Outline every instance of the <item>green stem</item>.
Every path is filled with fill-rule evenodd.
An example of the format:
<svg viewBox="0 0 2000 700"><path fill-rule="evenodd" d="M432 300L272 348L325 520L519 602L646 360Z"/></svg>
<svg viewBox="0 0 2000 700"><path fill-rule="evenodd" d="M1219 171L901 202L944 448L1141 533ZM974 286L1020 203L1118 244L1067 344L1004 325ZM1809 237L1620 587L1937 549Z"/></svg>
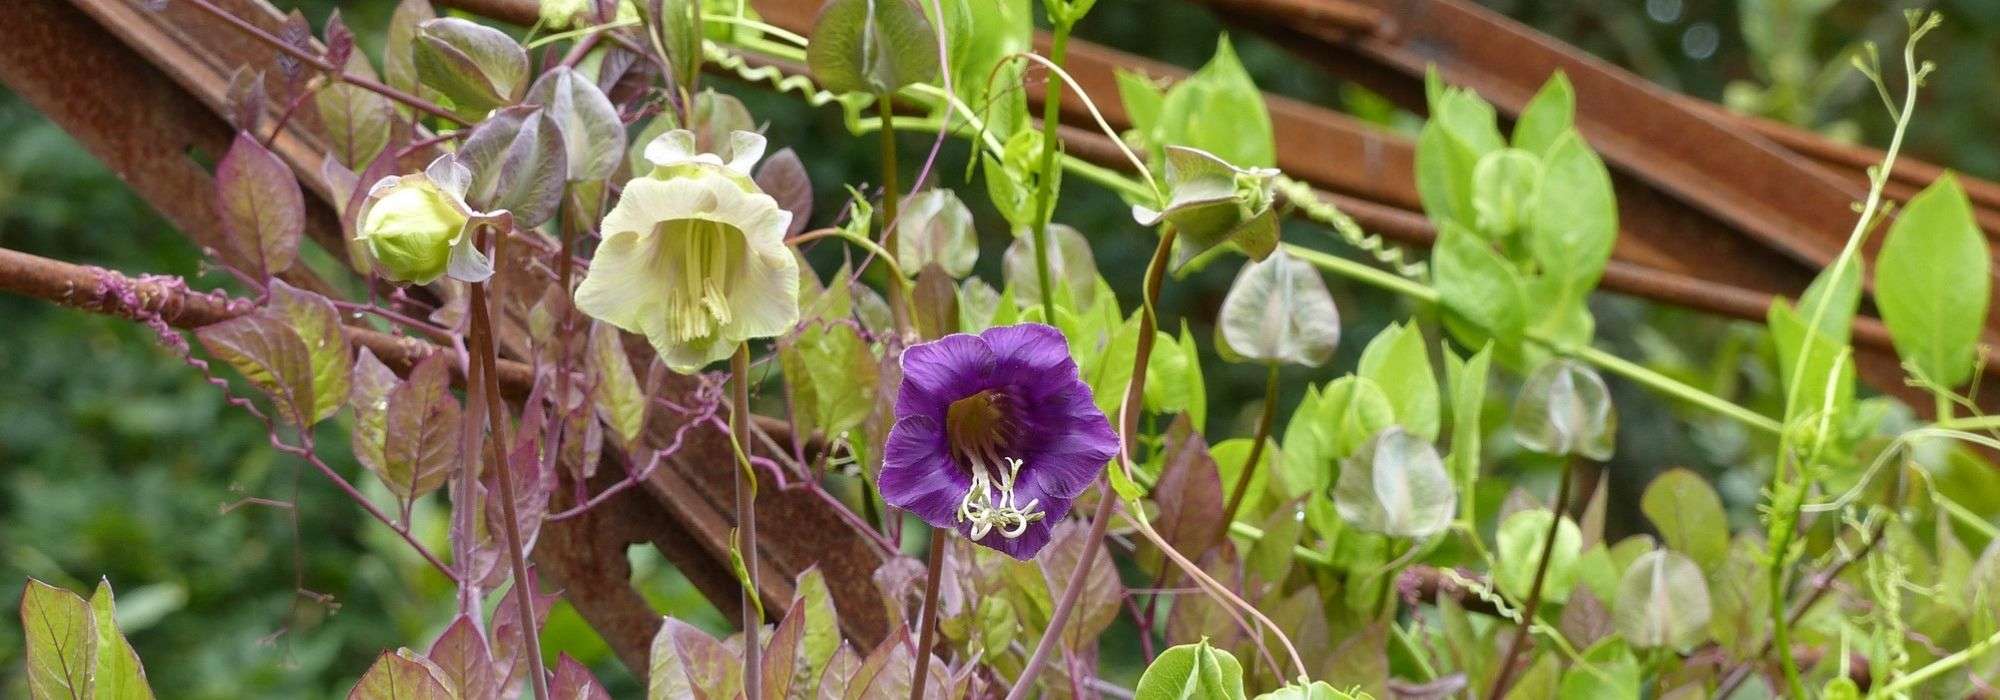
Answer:
<svg viewBox="0 0 2000 700"><path fill-rule="evenodd" d="M1878 695L1885 697L1895 697L1943 673L1967 664L2000 645L2000 631L1959 651L1931 663L1915 671L1897 678L1882 688Z"/></svg>
<svg viewBox="0 0 2000 700"><path fill-rule="evenodd" d="M1063 95L1063 84L1051 80L1045 88L1042 121L1042 148L1036 194L1034 245L1037 279L1043 303L1045 322L1053 323L1055 318L1055 296L1051 281L1049 257L1049 226L1052 219L1057 168L1056 159L1059 141L1060 107ZM1070 22L1058 20L1054 23L1048 59L1058 66L1062 64L1071 27Z"/></svg>
<svg viewBox="0 0 2000 700"><path fill-rule="evenodd" d="M896 141L896 131L892 128L880 131L883 186L883 253L897 251L897 230L900 202L899 168ZM909 327L907 301L901 271L891 267L898 279L896 284L891 285L889 299L893 320L899 334L906 334ZM878 96L878 105L883 119L893 125L893 94L884 93ZM893 264L894 256L884 258Z"/></svg>
<svg viewBox="0 0 2000 700"><path fill-rule="evenodd" d="M1251 478L1261 458L1272 427L1277 402L1279 372L1277 364L1273 363L1267 366L1267 378L1261 414L1254 435L1250 451L1240 470L1229 497L1221 521L1226 524L1233 522L1247 494Z"/></svg>
<svg viewBox="0 0 2000 700"><path fill-rule="evenodd" d="M1773 435L1783 433L1782 424L1778 421L1617 356L1588 345L1574 349L1575 357L1599 368L1641 384L1660 392L1738 421L1745 425Z"/></svg>
<svg viewBox="0 0 2000 700"><path fill-rule="evenodd" d="M1557 495L1551 511L1551 522L1547 531L1528 598L1524 606L1522 623L1502 660L1491 690L1485 697L1502 698L1513 675L1516 660L1525 647L1527 638L1531 635L1542 599L1542 594L1558 533L1568 507L1575 457L1566 457L1563 463Z"/></svg>

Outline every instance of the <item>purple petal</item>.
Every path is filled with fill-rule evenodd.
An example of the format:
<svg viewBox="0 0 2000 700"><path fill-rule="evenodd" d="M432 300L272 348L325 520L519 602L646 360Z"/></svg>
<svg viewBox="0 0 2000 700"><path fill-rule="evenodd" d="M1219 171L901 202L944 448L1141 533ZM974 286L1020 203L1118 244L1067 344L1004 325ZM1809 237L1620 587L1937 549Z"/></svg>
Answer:
<svg viewBox="0 0 2000 700"><path fill-rule="evenodd" d="M941 422L950 403L988 388L995 361L993 353L980 337L966 334L953 334L938 340L913 346L905 350L901 356L903 376L894 413L898 419L916 416L928 416Z"/></svg>
<svg viewBox="0 0 2000 700"><path fill-rule="evenodd" d="M1025 373L1052 373L1058 376L1076 377L1077 371L1065 338L1056 328L1042 324L1025 323L991 328L979 335L986 343L996 360L996 374L1019 376Z"/></svg>
<svg viewBox="0 0 2000 700"><path fill-rule="evenodd" d="M900 420L892 426L885 445L883 466L878 477L878 485L885 503L915 514L933 526L947 529L957 527L956 514L961 501L970 488L970 476L952 462L942 429L937 421L927 416L912 416Z"/></svg>

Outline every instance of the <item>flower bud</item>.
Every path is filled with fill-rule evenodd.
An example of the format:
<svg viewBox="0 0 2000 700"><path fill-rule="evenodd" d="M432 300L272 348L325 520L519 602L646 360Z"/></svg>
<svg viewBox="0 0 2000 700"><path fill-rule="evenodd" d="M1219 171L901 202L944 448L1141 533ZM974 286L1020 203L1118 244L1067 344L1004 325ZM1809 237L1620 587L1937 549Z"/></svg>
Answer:
<svg viewBox="0 0 2000 700"><path fill-rule="evenodd" d="M466 281L480 281L490 274L490 266L473 246L467 231L476 220L490 217L472 210L465 202L462 193L471 173L446 155L428 167L425 173L386 177L374 184L359 216L355 239L365 245L379 273L386 279L397 283L427 284L448 273Z"/></svg>
<svg viewBox="0 0 2000 700"><path fill-rule="evenodd" d="M1613 451L1617 420L1616 412L1603 380L1595 371L1571 360L1563 359L1544 364L1528 377L1516 400L1512 423L1517 442L1526 449L1547 455L1576 455L1599 461L1608 459Z"/></svg>

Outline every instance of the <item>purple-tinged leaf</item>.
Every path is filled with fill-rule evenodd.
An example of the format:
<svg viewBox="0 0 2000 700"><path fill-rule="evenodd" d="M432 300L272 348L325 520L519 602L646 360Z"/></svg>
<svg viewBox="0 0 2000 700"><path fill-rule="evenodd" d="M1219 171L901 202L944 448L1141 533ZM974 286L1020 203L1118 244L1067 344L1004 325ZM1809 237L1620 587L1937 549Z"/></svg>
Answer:
<svg viewBox="0 0 2000 700"><path fill-rule="evenodd" d="M1195 592L1188 594L1175 596L1166 626L1166 639L1169 644L1189 644L1208 638L1218 648L1233 649L1247 640L1244 631L1231 616L1229 607L1211 595ZM1207 574L1234 590L1239 590L1242 579L1241 566L1231 545L1212 549L1207 556L1194 560ZM1280 620L1288 619L1281 615L1273 615ZM1304 588L1316 596L1317 591Z"/></svg>
<svg viewBox="0 0 2000 700"><path fill-rule="evenodd" d="M852 648L843 643L829 660L820 681L818 696L819 700L840 700L860 669L862 661L858 654Z"/></svg>
<svg viewBox="0 0 2000 700"><path fill-rule="evenodd" d="M321 158L320 176L326 182L334 209L338 212L345 210L354 193L359 176L339 161L331 152Z"/></svg>
<svg viewBox="0 0 2000 700"><path fill-rule="evenodd" d="M471 618L460 615L431 646L427 655L440 671L445 686L461 700L496 700L500 694L499 679L486 641L480 634Z"/></svg>
<svg viewBox="0 0 2000 700"><path fill-rule="evenodd" d="M33 698L93 698L93 670L96 664L96 633L90 605L78 595L31 578L22 595L20 618L25 637L27 688Z"/></svg>
<svg viewBox="0 0 2000 700"><path fill-rule="evenodd" d="M757 131L756 122L742 101L733 95L717 92L712 89L705 89L694 97L691 121L697 137L697 152L720 154L726 161L732 156L731 135L737 131Z"/></svg>
<svg viewBox="0 0 2000 700"><path fill-rule="evenodd" d="M337 7L329 15L324 24L324 41L326 48L323 56L327 63L337 67L345 67L354 54L355 44L354 35L345 24Z"/></svg>
<svg viewBox="0 0 2000 700"><path fill-rule="evenodd" d="M793 604L771 634L765 645L762 660L763 691L770 697L790 697L792 686L811 687L806 681L810 674L804 655L800 653L806 621L806 607L795 598Z"/></svg>
<svg viewBox="0 0 2000 700"><path fill-rule="evenodd" d="M507 457L510 467L506 472L513 477L514 507L523 554L532 553L543 519L547 515L549 499L555 485L554 472L543 465L537 439L522 439ZM497 530L504 527L505 518L499 483L499 470L490 470L480 477L485 482L489 497L486 502L489 525Z"/></svg>
<svg viewBox="0 0 2000 700"><path fill-rule="evenodd" d="M1051 541L1037 560L1050 591L1063 591L1087 547L1099 548L1066 628L1063 632L1063 639L1070 649L1081 649L1094 644L1096 639L1117 617L1124 595L1116 570L1101 542L1091 542L1086 527L1076 520L1065 520L1053 527Z"/></svg>
<svg viewBox="0 0 2000 700"><path fill-rule="evenodd" d="M428 0L401 0L393 13L385 35L382 51L384 78L389 85L409 94L417 94L420 85L414 57L418 25L436 16L435 11ZM408 107L398 106L399 111L408 110Z"/></svg>
<svg viewBox="0 0 2000 700"><path fill-rule="evenodd" d="M267 393L285 421L296 426L309 426L316 415L311 358L299 335L282 320L271 315L255 313L196 329L197 338L208 352L230 365L252 383Z"/></svg>
<svg viewBox="0 0 2000 700"><path fill-rule="evenodd" d="M351 168L364 169L388 146L392 135L392 126L397 117L392 103L385 97L350 83L341 82L328 85L318 91L314 100L332 155Z"/></svg>
<svg viewBox="0 0 2000 700"><path fill-rule="evenodd" d="M806 228L813 212L813 190L809 175L795 151L787 146L769 157L758 168L754 178L759 187L793 215L786 236L795 236Z"/></svg>
<svg viewBox="0 0 2000 700"><path fill-rule="evenodd" d="M589 339L591 372L598 380L591 392L597 413L619 439L619 444L629 447L635 444L644 428L648 401L643 392L615 327L601 322L592 322Z"/></svg>
<svg viewBox="0 0 2000 700"><path fill-rule="evenodd" d="M434 668L408 649L402 649L395 652L384 652L364 675L348 695L348 700L453 700L451 693L434 672Z"/></svg>
<svg viewBox="0 0 2000 700"><path fill-rule="evenodd" d="M520 44L503 32L465 19L446 17L424 20L417 25L414 65L422 84L448 98L463 117L477 118L495 108L513 103L527 85L530 67L527 54Z"/></svg>
<svg viewBox="0 0 2000 700"><path fill-rule="evenodd" d="M1388 639L1387 623L1379 621L1369 624L1336 645L1324 662L1326 670L1320 677L1339 680L1345 686L1355 687L1377 697L1389 697L1386 684L1389 678Z"/></svg>
<svg viewBox="0 0 2000 700"><path fill-rule="evenodd" d="M1402 700L1446 700L1457 697L1469 686L1467 676L1463 673L1451 673L1423 683L1410 682L1397 678L1389 678L1386 685L1392 697Z"/></svg>
<svg viewBox="0 0 2000 700"><path fill-rule="evenodd" d="M303 197L297 179L289 167L248 133L239 132L233 144L216 167L217 210L233 256L228 262L259 278L268 278L289 269L296 258L304 220Z"/></svg>
<svg viewBox="0 0 2000 700"><path fill-rule="evenodd" d="M295 9L286 16L285 22L277 34L282 43L307 54L314 52L312 30L309 22L299 10ZM304 75L304 64L288 52L277 53L276 61L287 85L294 95Z"/></svg>
<svg viewBox="0 0 2000 700"><path fill-rule="evenodd" d="M268 102L263 73L246 65L238 67L232 74L225 97L226 113L235 127L241 131L255 133L262 132L262 123Z"/></svg>
<svg viewBox="0 0 2000 700"><path fill-rule="evenodd" d="M1563 607L1558 627L1567 639L1580 648L1588 648L1615 632L1611 611L1606 606L1602 600L1585 585L1574 590L1569 600Z"/></svg>
<svg viewBox="0 0 2000 700"><path fill-rule="evenodd" d="M909 652L908 629L899 627L864 659L847 686L843 700L864 700L868 698L897 698L908 697L912 680L913 655Z"/></svg>
<svg viewBox="0 0 2000 700"><path fill-rule="evenodd" d="M922 561L906 556L894 556L883 563L871 574L871 579L885 606L889 626L906 626L918 616L924 593L923 588L927 574L925 565Z"/></svg>
<svg viewBox="0 0 2000 700"><path fill-rule="evenodd" d="M933 262L925 265L917 276L917 282L913 289L910 302L912 319L920 337L930 339L940 338L960 330L959 320L960 316L957 287L953 279L942 267Z"/></svg>
<svg viewBox="0 0 2000 700"><path fill-rule="evenodd" d="M686 698L728 700L741 691L741 664L723 644L700 630L669 616L652 642L648 681L650 698Z"/></svg>
<svg viewBox="0 0 2000 700"><path fill-rule="evenodd" d="M528 665L521 656L525 647L520 614L520 606L516 599L521 589L518 585L509 589L495 609L490 627L490 647L495 661L505 672L502 688L511 687L525 678ZM537 585L533 603L534 613L533 634L539 634L546 622L549 612L559 595L546 591L544 586ZM528 574L531 578L539 578L531 564Z"/></svg>
<svg viewBox="0 0 2000 700"><path fill-rule="evenodd" d="M543 110L528 107L516 107L498 111L473 127L458 154L459 161L473 172L473 181L467 193L467 202L480 211L508 210L519 226L531 228L545 222L553 215L567 181L568 165L561 132Z"/></svg>
<svg viewBox="0 0 2000 700"><path fill-rule="evenodd" d="M450 393L449 360L445 353L434 353L421 361L411 370L409 378L389 393L386 417L386 439L384 449L384 483L400 499L415 500L442 486L459 459L459 432L461 409L455 397Z"/></svg>
<svg viewBox="0 0 2000 700"><path fill-rule="evenodd" d="M1225 501L1217 465L1203 436L1193 430L1189 416L1182 414L1173 421L1165 436L1163 468L1152 499L1162 506L1158 531L1174 549L1191 560L1198 561L1221 537L1226 524L1221 522ZM1144 558L1158 565L1170 566L1155 549Z"/></svg>
<svg viewBox="0 0 2000 700"><path fill-rule="evenodd" d="M367 168L354 178L340 209L341 229L345 241L349 264L359 275L368 276L373 273L373 256L364 242L355 237L359 227L359 215L368 199L368 194L374 184L391 175L396 174L397 163L395 157L376 157Z"/></svg>
<svg viewBox="0 0 2000 700"><path fill-rule="evenodd" d="M380 479L387 479L385 456L387 414L390 394L400 382L398 377L368 349L364 347L360 351L351 371L350 388L347 399L354 412L354 424L350 432L351 451L361 464Z"/></svg>
<svg viewBox="0 0 2000 700"><path fill-rule="evenodd" d="M595 678L587 668L566 654L560 654L550 689L552 697L564 700L611 700L611 696Z"/></svg>
<svg viewBox="0 0 2000 700"><path fill-rule="evenodd" d="M564 141L569 181L597 180L611 177L618 169L625 154L626 142L625 128L615 107L593 81L576 69L564 67L546 72L529 91L527 101L541 106L559 129Z"/></svg>
<svg viewBox="0 0 2000 700"><path fill-rule="evenodd" d="M311 419L315 422L328 418L338 411L349 395L350 377L348 358L352 356L349 342L345 334L336 309L327 299L315 293L297 289L279 279L271 282L268 309L287 322L303 343L310 360L313 379L314 408Z"/></svg>
<svg viewBox="0 0 2000 700"><path fill-rule="evenodd" d="M162 12L169 6L169 0L141 0L140 5L149 12Z"/></svg>

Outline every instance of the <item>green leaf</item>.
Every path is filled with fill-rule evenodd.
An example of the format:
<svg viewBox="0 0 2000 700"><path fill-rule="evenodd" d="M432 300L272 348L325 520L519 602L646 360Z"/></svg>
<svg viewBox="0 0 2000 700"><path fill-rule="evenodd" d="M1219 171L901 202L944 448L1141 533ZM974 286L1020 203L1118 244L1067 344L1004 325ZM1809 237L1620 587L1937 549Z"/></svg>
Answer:
<svg viewBox="0 0 2000 700"><path fill-rule="evenodd" d="M1594 369L1574 360L1563 358L1544 363L1524 381L1513 409L1512 424L1517 442L1525 449L1545 455L1578 456L1597 461L1608 460L1614 451L1617 413L1606 385Z"/></svg>
<svg viewBox="0 0 2000 700"><path fill-rule="evenodd" d="M934 81L939 73L937 39L929 20L908 0L831 0L820 10L807 51L807 61L815 78L829 91L887 94L909 84Z"/></svg>
<svg viewBox="0 0 2000 700"><path fill-rule="evenodd" d="M1489 336L1503 346L1518 346L1524 337L1528 300L1520 273L1511 262L1502 257L1475 234L1454 222L1440 223L1439 236L1432 260L1434 282L1447 315L1447 326L1468 345L1480 345Z"/></svg>
<svg viewBox="0 0 2000 700"><path fill-rule="evenodd" d="M1572 86L1565 73L1559 68L1546 82L1524 109L1516 123L1512 138L1512 146L1536 155L1546 154L1573 126L1575 98Z"/></svg>
<svg viewBox="0 0 2000 700"><path fill-rule="evenodd" d="M1141 145L1151 154L1166 144L1147 143L1144 139L1154 133L1164 106L1165 92L1154 80L1139 72L1120 67L1114 73L1121 102L1132 125L1132 132L1141 136Z"/></svg>
<svg viewBox="0 0 2000 700"><path fill-rule="evenodd" d="M1088 309L1096 304L1096 285L1099 275L1089 241L1073 227L1052 223L1047 230L1051 246L1048 263L1052 285L1059 286L1058 303L1066 301L1075 308ZM1036 306L1043 302L1034 249L1033 232L1025 226L1014 230L1014 239L1003 254L1002 272L1005 283L1022 305Z"/></svg>
<svg viewBox="0 0 2000 700"><path fill-rule="evenodd" d="M1855 370L1850 349L1826 332L1807 334L1807 319L1780 298L1773 301L1767 313L1767 321L1773 343L1777 350L1779 371L1787 392L1787 422L1830 410L1836 415L1842 415L1853 400Z"/></svg>
<svg viewBox="0 0 2000 700"><path fill-rule="evenodd" d="M952 190L937 187L914 194L903 201L903 208L896 224L897 244L896 257L900 267L906 274L914 276L929 264L937 264L954 279L963 278L970 274L979 254L972 212Z"/></svg>
<svg viewBox="0 0 2000 700"><path fill-rule="evenodd" d="M1230 653L1212 647L1204 640L1195 644L1179 645L1163 651L1144 672L1134 690L1134 700L1241 700L1245 697L1241 665Z"/></svg>
<svg viewBox="0 0 2000 700"><path fill-rule="evenodd" d="M1553 515L1545 508L1515 512L1502 523L1496 535L1495 567L1494 577L1501 590L1518 599L1525 599L1530 592ZM1543 589L1543 600L1559 603L1567 600L1574 583L1581 538L1580 530L1565 516L1560 522L1554 547L1551 552Z"/></svg>
<svg viewBox="0 0 2000 700"><path fill-rule="evenodd" d="M1246 571L1269 583L1282 583L1294 565L1293 547L1298 544L1304 531L1305 522L1295 504L1288 504L1274 509L1262 524L1263 537L1252 543L1244 562ZM1246 442L1239 439L1217 445L1217 451L1233 442ZM1247 496L1244 512L1253 512L1248 507L1250 500Z"/></svg>
<svg viewBox="0 0 2000 700"><path fill-rule="evenodd" d="M1975 222L1967 196L1954 175L1947 173L1908 202L1889 231L1877 258L1875 300L1898 353L1917 374L1943 388L1956 387L1969 379L1976 365L1976 347L1986 319L1991 288L1991 261L1986 241Z"/></svg>
<svg viewBox="0 0 2000 700"><path fill-rule="evenodd" d="M1685 468L1676 468L1660 474L1645 490L1641 503L1642 510L1660 533L1667 547L1686 555L1708 572L1717 572L1729 556L1728 520L1719 497L1704 479Z"/></svg>
<svg viewBox="0 0 2000 700"><path fill-rule="evenodd" d="M636 445L644 427L648 403L615 327L601 322L592 322L589 336L590 364L596 383L591 392L597 413L625 445Z"/></svg>
<svg viewBox="0 0 2000 700"><path fill-rule="evenodd" d="M650 668L647 676L649 700L675 700L692 697L733 697L740 689L742 681L741 664L723 644L699 629L672 617L667 617L652 642L650 649Z"/></svg>
<svg viewBox="0 0 2000 700"><path fill-rule="evenodd" d="M1672 550L1655 550L1640 556L1624 574L1615 606L1614 624L1619 633L1628 643L1639 648L1666 647L1683 652L1704 639L1711 612L1708 589L1699 567L1688 557Z"/></svg>
<svg viewBox="0 0 2000 700"><path fill-rule="evenodd" d="M302 191L292 169L251 135L239 132L229 149L216 166L214 182L217 194L218 213L227 245L222 252L226 260L248 273L262 277L274 276L289 269L296 260L305 216Z"/></svg>
<svg viewBox="0 0 2000 700"><path fill-rule="evenodd" d="M1028 0L939 0L945 16L941 22L932 13L932 0L918 3L935 26L942 26L948 39L948 60L954 89L964 104L983 110L989 103L989 93L1005 102L984 114L989 129L1004 139L1026 124L1025 92L1017 89L1019 71L1025 67L1025 61L1014 60L996 76L993 69L1007 56L1032 49L1033 17Z"/></svg>
<svg viewBox="0 0 2000 700"><path fill-rule="evenodd" d="M1561 137L1544 157L1534 203L1528 247L1542 275L1561 280L1559 298L1539 301L1561 306L1580 303L1596 285L1610 257L1617 235L1617 206L1609 171L1583 140L1572 132Z"/></svg>
<svg viewBox="0 0 2000 700"><path fill-rule="evenodd" d="M417 27L414 63L422 84L442 95L460 116L477 120L493 109L514 103L528 85L530 63L526 52L519 43L503 32L465 19L445 17L422 21Z"/></svg>
<svg viewBox="0 0 2000 700"><path fill-rule="evenodd" d="M1248 263L1242 268L1223 301L1216 325L1216 349L1223 358L1231 362L1286 363L1318 368L1331 358L1340 337L1339 313L1318 269L1280 250L1261 261Z"/></svg>
<svg viewBox="0 0 2000 700"><path fill-rule="evenodd" d="M1491 345L1482 348L1469 359L1461 360L1449 348L1445 348L1447 383L1451 392L1452 425L1450 451L1447 457L1447 464L1459 489L1462 507L1469 519L1474 496L1473 487L1479 477L1481 464L1481 413L1484 403L1491 360Z"/></svg>
<svg viewBox="0 0 2000 700"><path fill-rule="evenodd" d="M1207 410L1205 386L1199 353L1192 335L1183 319L1181 334L1178 339L1163 333L1158 333L1154 352L1149 359L1149 379L1146 389L1146 410L1159 414L1182 413L1188 416L1197 432L1203 430Z"/></svg>
<svg viewBox="0 0 2000 700"><path fill-rule="evenodd" d="M1507 240L1528 222L1542 167L1536 156L1518 149L1500 149L1486 154L1477 161L1472 182L1472 212L1476 230L1490 240Z"/></svg>
<svg viewBox="0 0 2000 700"><path fill-rule="evenodd" d="M1394 408L1397 423L1411 434L1425 441L1435 441L1438 437L1441 419L1439 386L1428 355L1423 331L1412 321L1406 324L1393 324L1377 335L1363 351L1356 370L1358 376L1372 380L1383 390Z"/></svg>
<svg viewBox="0 0 2000 700"><path fill-rule="evenodd" d="M1277 690L1257 696L1253 700L1355 700L1356 696L1336 689L1324 681L1314 681L1309 684L1301 683L1287 685Z"/></svg>
<svg viewBox="0 0 2000 700"><path fill-rule="evenodd" d="M101 580L90 601L95 636L94 643L96 662L93 673L95 690L92 697L98 700L150 700L154 695L138 656L119 628L115 620L113 592L108 580Z"/></svg>
<svg viewBox="0 0 2000 700"><path fill-rule="evenodd" d="M1393 406L1380 386L1365 377L1344 377L1327 385L1322 394L1320 415L1326 426L1324 447L1331 461L1337 463L1352 455L1377 433L1394 425L1395 417ZM1313 482L1313 490L1322 490L1331 485L1336 474L1323 470Z"/></svg>
<svg viewBox="0 0 2000 700"><path fill-rule="evenodd" d="M1278 446L1276 438L1267 438L1266 448L1258 457L1258 463L1253 468L1243 501L1239 507L1239 520L1242 515L1262 512L1268 497L1270 477L1273 462L1277 459ZM1252 443L1250 438L1233 438L1213 445L1210 451L1217 464L1220 483L1231 489L1240 477L1250 454Z"/></svg>
<svg viewBox="0 0 2000 700"><path fill-rule="evenodd" d="M1262 94L1240 62L1226 33L1219 38L1214 55L1202 68L1170 88L1161 101L1158 119L1154 122L1156 137L1150 141L1155 147L1186 146L1212 153L1240 167L1265 168L1276 166L1275 145L1270 118Z"/></svg>
<svg viewBox="0 0 2000 700"><path fill-rule="evenodd" d="M796 387L809 387L813 422L828 435L837 435L860 427L874 408L878 373L875 355L852 324L840 322L809 323L795 335L780 344L780 359L789 383Z"/></svg>
<svg viewBox="0 0 2000 700"><path fill-rule="evenodd" d="M452 700L453 696L439 677L433 673L433 667L407 648L392 652L383 652L347 696L349 700Z"/></svg>
<svg viewBox="0 0 2000 700"><path fill-rule="evenodd" d="M97 634L91 605L75 594L30 578L23 593L20 611L22 628L25 634L27 689L33 698L94 698L93 672L98 666Z"/></svg>
<svg viewBox="0 0 2000 700"><path fill-rule="evenodd" d="M221 359L270 396L281 418L295 426L310 426L316 414L312 363L306 347L298 335L284 321L263 313L254 313L196 329L197 339L209 353Z"/></svg>
<svg viewBox="0 0 2000 700"><path fill-rule="evenodd" d="M1420 131L1415 153L1417 187L1424 210L1433 223L1441 227L1447 222L1470 228L1478 226L1473 204L1475 170L1480 160L1487 154L1505 147L1496 125L1496 116L1492 107L1471 92L1454 88L1445 88L1432 103L1432 117Z"/></svg>
<svg viewBox="0 0 2000 700"><path fill-rule="evenodd" d="M1456 503L1455 489L1434 446L1424 439L1395 426L1378 433L1349 458L1344 460L1334 492L1335 504L1341 517L1362 530L1397 537L1422 540L1438 534L1450 525Z"/></svg>
<svg viewBox="0 0 2000 700"><path fill-rule="evenodd" d="M298 289L280 280L273 279L271 283L268 309L290 325L301 341L309 357L312 375L314 406L312 422L323 420L337 412L349 395L351 348L333 304L320 295Z"/></svg>
<svg viewBox="0 0 2000 700"><path fill-rule="evenodd" d="M1558 695L1559 700L1593 700L1599 698L1641 698L1641 677L1638 663L1624 643L1616 638L1607 638L1585 652L1583 660L1564 673Z"/></svg>

